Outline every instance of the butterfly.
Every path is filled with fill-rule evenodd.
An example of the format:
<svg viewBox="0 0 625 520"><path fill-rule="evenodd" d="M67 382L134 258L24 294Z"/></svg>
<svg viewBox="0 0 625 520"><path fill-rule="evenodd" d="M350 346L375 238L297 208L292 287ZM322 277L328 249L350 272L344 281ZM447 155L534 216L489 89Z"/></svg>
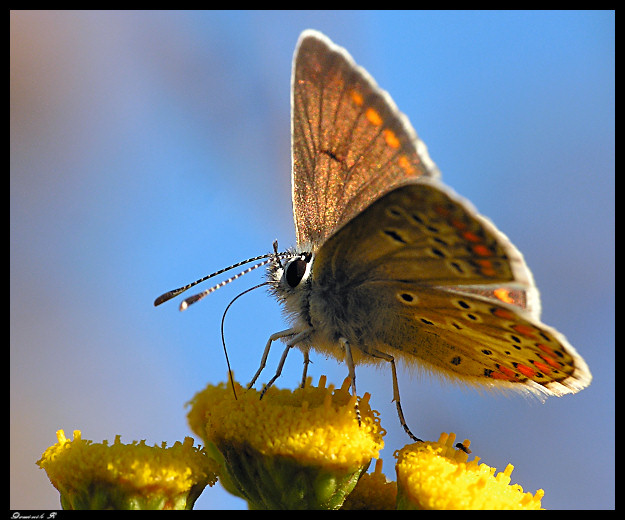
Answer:
<svg viewBox="0 0 625 520"><path fill-rule="evenodd" d="M286 345L274 376L264 388L271 386L281 372L288 353L294 346L304 352L304 381L311 349L346 363L354 395L356 391L355 365L390 363L393 382L393 396L402 428L415 440L403 417L395 360L410 366L416 365L455 381L493 388L506 388L548 396L575 393L589 385L592 377L587 365L561 333L540 322L540 298L532 276L520 252L494 224L440 181L440 173L405 115L400 112L391 98L350 55L319 32L308 29L301 34L294 55L291 86L292 176L292 197L297 247L284 253L263 254L264 261L243 272L268 264L268 286L285 310L291 327L271 335L250 386L257 380L265 366L272 343L280 338ZM176 295L195 283L159 297L155 305ZM215 288L183 301L183 309Z"/></svg>

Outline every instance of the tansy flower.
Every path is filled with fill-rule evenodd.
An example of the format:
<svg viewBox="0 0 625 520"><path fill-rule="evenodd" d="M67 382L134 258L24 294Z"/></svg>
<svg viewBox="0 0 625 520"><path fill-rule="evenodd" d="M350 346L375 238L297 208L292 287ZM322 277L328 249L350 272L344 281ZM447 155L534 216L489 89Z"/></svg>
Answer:
<svg viewBox="0 0 625 520"><path fill-rule="evenodd" d="M516 484L510 486L512 467L510 463L504 471L496 474L496 469L483 464L478 464L479 456L467 463L469 442L465 441L459 449L454 448L455 435L442 433L438 442L422 442L409 445L394 453L397 459L398 509L541 509L541 500L545 492L541 489L534 494L524 493L522 487Z"/></svg>
<svg viewBox="0 0 625 520"><path fill-rule="evenodd" d="M386 477L382 472L382 459L377 459L373 473L363 473L354 489L347 498L341 509L348 510L396 510L397 485L396 482L388 481Z"/></svg>
<svg viewBox="0 0 625 520"><path fill-rule="evenodd" d="M200 449L193 446L193 439L187 436L183 443L176 442L171 448L147 446L144 441L127 445L121 444L119 434L111 446L106 440L100 444L81 439L81 432L76 430L72 441L66 439L63 429L56 432L58 442L46 450L37 464L46 471L49 479L61 494L62 509L190 509L207 484L212 486L216 481L217 464Z"/></svg>
<svg viewBox="0 0 625 520"><path fill-rule="evenodd" d="M346 495L352 491L361 473L366 470L372 458L376 458L383 446L382 436L385 432L381 428L377 412L370 410L368 393L359 400L360 425L356 413L356 398L349 394L349 379L336 391L333 386L325 387L326 377L321 376L318 387L311 387L309 379L305 388L299 388L293 391L271 387L261 401L259 392L253 389L245 390L236 383L236 399L230 385L209 386L193 398L188 418L192 430L204 439L211 456L220 459L224 470L220 474L222 484L229 491L245 498L252 509L334 509L340 507Z"/></svg>

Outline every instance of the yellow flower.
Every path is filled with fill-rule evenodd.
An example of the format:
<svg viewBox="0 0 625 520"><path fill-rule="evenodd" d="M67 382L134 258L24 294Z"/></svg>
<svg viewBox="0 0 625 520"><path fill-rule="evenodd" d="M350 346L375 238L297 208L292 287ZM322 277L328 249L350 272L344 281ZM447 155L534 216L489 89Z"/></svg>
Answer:
<svg viewBox="0 0 625 520"><path fill-rule="evenodd" d="M455 435L442 433L438 442L424 442L408 445L395 453L397 460L396 468L398 481L398 509L541 509L541 500L545 492L541 489L534 494L524 493L522 487L516 484L510 486L512 467L510 463L504 471L496 474L496 469L483 464L478 464L479 456L467 463L469 442L465 441L460 449L454 449Z"/></svg>
<svg viewBox="0 0 625 520"><path fill-rule="evenodd" d="M171 448L146 446L145 441L128 445L121 444L119 434L111 446L106 440L101 444L82 439L80 430L76 430L72 441L66 439L63 429L56 432L58 442L46 450L37 464L46 471L49 479L61 494L61 504L64 509L190 509L207 484L213 486L216 481L215 471L217 464L200 449L193 446L193 439L187 436L183 443L177 442Z"/></svg>
<svg viewBox="0 0 625 520"><path fill-rule="evenodd" d="M376 461L374 472L362 474L357 484L352 492L345 501L341 509L346 510L396 510L397 485L396 482L388 481L386 477L382 472L382 458Z"/></svg>
<svg viewBox="0 0 625 520"><path fill-rule="evenodd" d="M236 400L231 387L224 383L217 386L210 385L192 399L188 419L192 430L204 439L211 454L222 461L221 482L227 490L245 498L252 508L326 509L340 507L345 497L353 488L362 472L366 470L372 458L376 458L383 446L383 432L377 413L370 409L368 393L357 402L361 419L359 424L356 413L356 398L349 394L349 379L338 389L325 387L326 377L321 376L318 387L307 386L293 391L271 387L261 401L259 392L253 389L247 390L236 384Z"/></svg>

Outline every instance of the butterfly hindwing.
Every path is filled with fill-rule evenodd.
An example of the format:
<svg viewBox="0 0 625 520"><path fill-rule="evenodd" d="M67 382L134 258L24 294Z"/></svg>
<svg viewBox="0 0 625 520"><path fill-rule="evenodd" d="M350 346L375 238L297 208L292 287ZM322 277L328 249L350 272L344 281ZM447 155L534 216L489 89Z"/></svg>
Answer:
<svg viewBox="0 0 625 520"><path fill-rule="evenodd" d="M425 288L416 284L390 281L384 284L376 284L375 288L379 304L395 310L393 314L387 313L388 320L378 341L410 364L412 358L427 368L464 381L489 386L502 386L549 395L560 395L576 392L589 384L590 375L586 364L562 334L536 320L527 312L516 306L476 295L436 288ZM360 290L367 293L366 284Z"/></svg>
<svg viewBox="0 0 625 520"><path fill-rule="evenodd" d="M437 181L422 179L398 187L381 197L329 238L318 251L314 267L315 278L320 284L329 283L336 279L353 280L365 279L406 280L429 286L452 286L512 283L523 289L533 288L533 280L521 255L495 226Z"/></svg>

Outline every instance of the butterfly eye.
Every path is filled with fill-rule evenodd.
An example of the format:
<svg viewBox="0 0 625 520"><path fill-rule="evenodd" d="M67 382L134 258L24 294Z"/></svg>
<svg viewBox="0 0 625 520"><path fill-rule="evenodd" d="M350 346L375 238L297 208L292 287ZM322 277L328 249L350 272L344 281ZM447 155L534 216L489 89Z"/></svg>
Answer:
<svg viewBox="0 0 625 520"><path fill-rule="evenodd" d="M302 258L298 258L293 260L287 265L285 273L285 278L288 285L293 288L297 286L305 275L307 267L308 262Z"/></svg>

